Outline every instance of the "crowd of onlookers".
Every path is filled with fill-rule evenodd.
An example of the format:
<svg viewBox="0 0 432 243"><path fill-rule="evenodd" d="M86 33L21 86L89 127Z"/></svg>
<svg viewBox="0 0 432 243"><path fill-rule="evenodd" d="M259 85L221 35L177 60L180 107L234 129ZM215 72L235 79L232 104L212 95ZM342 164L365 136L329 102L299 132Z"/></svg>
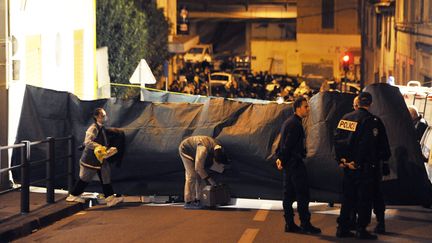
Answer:
<svg viewBox="0 0 432 243"><path fill-rule="evenodd" d="M232 80L223 85L216 85L210 84L211 66L204 64L195 65L186 65L177 72L175 79L168 88L169 91L178 92L196 95L211 96L231 98L250 98L266 100L275 100L280 96L286 101L292 101L296 96L303 95L312 95L315 91L309 88L305 82L301 82L301 78L287 75L273 75L267 72L259 72L253 73L248 69L242 69L242 72L234 74ZM220 72L230 73L234 70L228 69L217 71Z"/></svg>

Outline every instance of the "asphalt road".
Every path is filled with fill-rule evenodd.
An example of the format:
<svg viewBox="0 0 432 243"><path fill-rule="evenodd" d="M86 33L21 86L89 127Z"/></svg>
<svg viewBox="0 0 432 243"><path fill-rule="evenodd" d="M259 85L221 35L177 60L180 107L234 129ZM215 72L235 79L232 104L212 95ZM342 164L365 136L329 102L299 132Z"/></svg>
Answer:
<svg viewBox="0 0 432 243"><path fill-rule="evenodd" d="M278 201L276 207L264 203L256 209L238 208L225 208L214 210L184 210L180 204L160 205L144 204L137 202L127 202L116 208L109 208L99 205L78 213L55 223L14 242L139 242L238 242L242 243L261 242L356 242L353 238L341 240L335 237L336 221L339 211L339 205L330 208L322 204L315 206L311 206L313 224L322 229L323 233L318 236L288 233L283 233L283 212ZM386 213L388 234L379 236L379 240L373 242L432 242L432 210L416 206L404 206L400 207L390 207ZM376 224L373 218L370 229Z"/></svg>

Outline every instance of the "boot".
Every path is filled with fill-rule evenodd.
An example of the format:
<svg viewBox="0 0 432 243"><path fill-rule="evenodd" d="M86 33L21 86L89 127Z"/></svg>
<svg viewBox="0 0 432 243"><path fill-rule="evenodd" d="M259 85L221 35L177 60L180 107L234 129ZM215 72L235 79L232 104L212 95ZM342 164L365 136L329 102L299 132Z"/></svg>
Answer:
<svg viewBox="0 0 432 243"><path fill-rule="evenodd" d="M385 224L382 222L378 222L375 228L374 229L374 233L379 234L385 234L386 232L385 228Z"/></svg>
<svg viewBox="0 0 432 243"><path fill-rule="evenodd" d="M377 235L369 233L366 229L359 229L361 230L357 230L355 237L358 239L373 240L377 240Z"/></svg>
<svg viewBox="0 0 432 243"><path fill-rule="evenodd" d="M350 231L351 230L345 229L340 228L342 227L337 227L336 237L340 238L344 238L353 237L356 235Z"/></svg>
<svg viewBox="0 0 432 243"><path fill-rule="evenodd" d="M285 232L298 233L302 231L302 229L297 225L293 222L291 223L289 223L285 225Z"/></svg>
<svg viewBox="0 0 432 243"><path fill-rule="evenodd" d="M308 223L304 225L301 225L302 232L309 234L319 234L321 233L321 229L318 228L314 226L310 223Z"/></svg>

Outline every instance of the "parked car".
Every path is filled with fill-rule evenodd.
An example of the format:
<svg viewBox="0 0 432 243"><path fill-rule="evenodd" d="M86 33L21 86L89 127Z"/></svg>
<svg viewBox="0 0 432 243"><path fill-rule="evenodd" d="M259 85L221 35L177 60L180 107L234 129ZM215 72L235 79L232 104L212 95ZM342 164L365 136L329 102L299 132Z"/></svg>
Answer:
<svg viewBox="0 0 432 243"><path fill-rule="evenodd" d="M212 46L210 45L197 45L193 47L184 55L184 62L197 63L205 61L209 63L211 63L213 59L212 57L213 55Z"/></svg>
<svg viewBox="0 0 432 243"><path fill-rule="evenodd" d="M361 91L360 86L358 83L348 82L342 82L342 91L346 93L359 94ZM341 87L340 83L336 83L333 81L329 81L327 82L330 87L330 91L336 91L340 92Z"/></svg>
<svg viewBox="0 0 432 243"><path fill-rule="evenodd" d="M425 164L426 171L429 179L432 183L432 154L430 154L432 149L432 126L428 126L428 127L425 131L420 142L422 153L423 157L426 159Z"/></svg>
<svg viewBox="0 0 432 243"><path fill-rule="evenodd" d="M210 76L210 85L213 86L221 86L225 85L229 82L231 82L234 80L234 76L232 74L223 72L215 72L217 73L212 73Z"/></svg>
<svg viewBox="0 0 432 243"><path fill-rule="evenodd" d="M395 85L395 87L398 87L407 105L412 105L416 106L422 116L428 121L432 121L432 111L431 107L432 95L432 87L423 86L420 81L411 80L405 85Z"/></svg>
<svg viewBox="0 0 432 243"><path fill-rule="evenodd" d="M396 85L394 86L398 87L401 93L404 97L406 97L410 95L414 95L416 99L420 98L424 98L423 99L427 97L430 98L432 93L432 88L430 87L422 86L422 84L418 81L412 80L408 82L406 86L402 85Z"/></svg>

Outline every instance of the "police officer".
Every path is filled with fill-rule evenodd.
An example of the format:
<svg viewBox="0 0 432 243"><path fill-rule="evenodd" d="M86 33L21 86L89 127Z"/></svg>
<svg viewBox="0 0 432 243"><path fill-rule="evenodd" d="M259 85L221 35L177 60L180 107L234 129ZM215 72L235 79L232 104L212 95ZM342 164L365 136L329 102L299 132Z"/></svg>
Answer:
<svg viewBox="0 0 432 243"><path fill-rule="evenodd" d="M305 133L302 124L302 119L308 116L309 112L309 107L308 102L305 97L298 97L293 104L294 114L285 121L281 129L281 138L277 151L276 149L277 156L276 165L279 170L283 170L284 192L283 203L285 223L285 232L299 232L315 234L321 233L321 230L310 223L310 214L308 206L309 202L309 190L306 167L303 160L306 155L305 140ZM300 215L301 226L296 225L294 221L294 214L292 205L293 201L297 201L299 217Z"/></svg>
<svg viewBox="0 0 432 243"><path fill-rule="evenodd" d="M340 167L344 168L343 187L343 197L340 215L338 219L337 237L351 237L355 235L349 231L350 215L354 210L357 210L358 217L355 236L360 239L377 239L377 236L368 232L366 228L370 222L371 214L371 210L374 194L374 188L377 184L376 180L377 178L376 173L380 160L386 160L391 156L384 125L379 118L371 114L368 110L372 102L372 97L370 93L363 92L358 95L358 109L345 115L339 122L335 134L335 150L338 163ZM384 216L384 210L382 210L382 216Z"/></svg>
<svg viewBox="0 0 432 243"><path fill-rule="evenodd" d="M382 175L389 175L390 171L388 162L387 162L391 155L387 137L385 129L381 129L383 130L380 143L382 144L380 156L379 158L381 163L374 167L374 178L373 207L373 211L376 216L377 224L374 230L375 233L381 234L385 234L385 203L383 198L382 187L381 182L382 184ZM359 98L360 97L356 96L353 102L353 106L354 110L358 110L359 106ZM356 209L353 216L354 223L356 219L355 213L356 215Z"/></svg>

